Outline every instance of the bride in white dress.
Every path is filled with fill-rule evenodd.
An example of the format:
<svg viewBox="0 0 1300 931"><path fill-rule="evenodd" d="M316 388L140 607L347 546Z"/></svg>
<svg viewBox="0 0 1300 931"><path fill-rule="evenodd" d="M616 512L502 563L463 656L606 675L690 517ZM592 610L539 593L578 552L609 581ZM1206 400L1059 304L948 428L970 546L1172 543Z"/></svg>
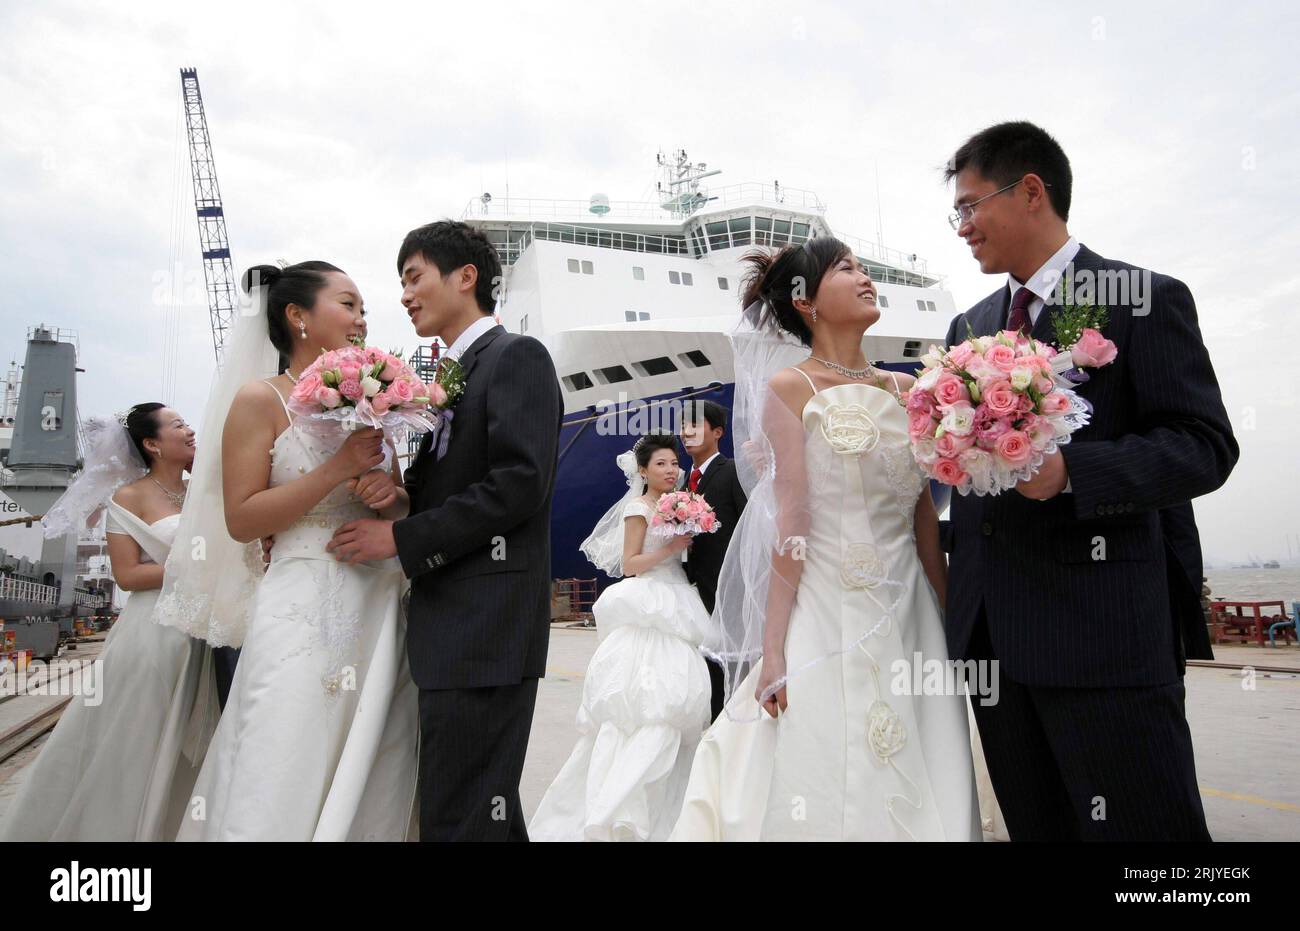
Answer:
<svg viewBox="0 0 1300 931"><path fill-rule="evenodd" d="M74 697L35 761L29 767L0 827L2 841L152 841L172 839L180 823L205 746L218 714L210 651L202 642L152 622L166 560L178 524L185 491L183 476L194 458L194 434L176 411L156 402L136 405L123 417L90 417L85 424L86 447L83 473L43 517L46 537L77 533L90 515L104 507L112 574L119 589L130 593L97 661L102 669L95 698Z"/></svg>
<svg viewBox="0 0 1300 931"><path fill-rule="evenodd" d="M337 527L361 517L402 517L408 501L395 476L395 457L378 430L357 430L341 441L313 434L291 417L285 402L296 378L322 351L341 348L366 332L360 294L350 278L328 263L308 262L281 269L260 265L245 275L245 289L259 295L254 316L289 363L283 375L242 385L230 404L223 435L221 496L228 535L252 550L259 538L274 537L269 567L248 604L246 633L213 637L243 645L229 697L194 790L194 797L178 840L402 840L412 835L415 814L417 693L406 666L405 622L399 605L405 584L398 562L343 564L325 549ZM182 586L178 603L195 596Z"/></svg>
<svg viewBox="0 0 1300 931"><path fill-rule="evenodd" d="M710 677L699 648L709 632L710 620L698 593L686 577L680 557L692 538L650 524L659 496L675 489L679 469L674 435L649 435L617 460L628 478L630 492L601 519L582 548L595 565L610 575L628 577L606 588L593 606L600 642L587 669L577 721L580 741L545 794L527 830L533 841L638 841L666 839L679 811L695 747L710 718Z"/></svg>
<svg viewBox="0 0 1300 931"><path fill-rule="evenodd" d="M937 518L924 475L912 460L902 396L911 378L876 372L863 356L863 332L880 317L874 286L847 246L827 236L771 255L753 253L745 300L747 331L736 331L736 431L741 478L755 485L722 569L715 618L722 626L719 659L729 670L727 708L700 742L674 840L981 840L965 694L926 694L896 666L948 660L941 610L947 569L939 548Z"/></svg>

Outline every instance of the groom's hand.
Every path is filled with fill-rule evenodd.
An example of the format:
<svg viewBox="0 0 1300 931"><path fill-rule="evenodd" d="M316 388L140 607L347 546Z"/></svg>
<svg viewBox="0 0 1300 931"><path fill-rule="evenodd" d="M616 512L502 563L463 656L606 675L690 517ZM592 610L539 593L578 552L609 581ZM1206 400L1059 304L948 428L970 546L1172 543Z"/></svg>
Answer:
<svg viewBox="0 0 1300 931"><path fill-rule="evenodd" d="M360 519L346 524L338 529L326 547L327 552L333 553L336 559L352 564L363 561L381 560L397 555L391 521L376 519Z"/></svg>
<svg viewBox="0 0 1300 931"><path fill-rule="evenodd" d="M1039 471L1031 478L1018 483L1017 490L1025 497L1036 500L1047 500L1062 492L1068 484L1068 473L1063 455L1058 450L1045 458Z"/></svg>
<svg viewBox="0 0 1300 931"><path fill-rule="evenodd" d="M379 511L390 506L396 502L397 498L396 486L390 473L383 470L371 470L347 483L349 490L373 510Z"/></svg>

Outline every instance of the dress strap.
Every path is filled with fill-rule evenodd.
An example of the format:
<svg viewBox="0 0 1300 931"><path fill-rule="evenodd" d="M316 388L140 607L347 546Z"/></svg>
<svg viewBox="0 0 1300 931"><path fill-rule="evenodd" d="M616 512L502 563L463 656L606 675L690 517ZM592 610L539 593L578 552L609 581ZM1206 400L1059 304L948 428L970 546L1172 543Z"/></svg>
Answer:
<svg viewBox="0 0 1300 931"><path fill-rule="evenodd" d="M291 424L294 418L292 414L289 410L283 397L277 386L269 379L263 379L272 388L280 402L289 421Z"/></svg>
<svg viewBox="0 0 1300 931"><path fill-rule="evenodd" d="M902 399L901 390L897 378L897 373L890 370L890 374L894 384L894 392L897 398L901 403Z"/></svg>
<svg viewBox="0 0 1300 931"><path fill-rule="evenodd" d="M791 369L797 372L805 378L815 395L818 390L809 375L803 370L795 366L790 366Z"/></svg>

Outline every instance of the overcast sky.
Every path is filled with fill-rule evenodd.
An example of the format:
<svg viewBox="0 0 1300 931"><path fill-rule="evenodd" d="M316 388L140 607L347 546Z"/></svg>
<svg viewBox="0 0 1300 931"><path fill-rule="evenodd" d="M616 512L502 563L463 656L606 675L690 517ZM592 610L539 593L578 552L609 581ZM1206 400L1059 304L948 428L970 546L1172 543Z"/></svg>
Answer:
<svg viewBox="0 0 1300 931"><path fill-rule="evenodd" d="M202 280L180 111L179 67L198 68L237 265L322 258L346 268L363 290L375 345L414 345L393 266L400 239L414 225L460 212L483 190L535 197L649 199L656 151L680 147L725 172L716 183L774 179L821 194L833 227L875 240L878 167L885 244L924 256L966 308L1002 283L982 275L945 221L952 199L938 171L962 139L991 122L1025 117L1053 131L1071 158L1075 181L1070 230L1095 251L1182 278L1190 286L1243 452L1227 486L1196 503L1207 559L1286 558L1288 533L1300 557L1300 497L1293 482L1299 461L1300 379L1291 351L1299 344L1300 70L1294 61L1300 21L1289 3L1014 3L458 4L122 3L5 2L0 8L0 278L6 293L1 361L22 360L26 327L41 322L80 331L80 413L109 413L146 399L165 399L197 422L212 369L211 335L201 290L179 308L160 298L180 256L179 282Z"/></svg>

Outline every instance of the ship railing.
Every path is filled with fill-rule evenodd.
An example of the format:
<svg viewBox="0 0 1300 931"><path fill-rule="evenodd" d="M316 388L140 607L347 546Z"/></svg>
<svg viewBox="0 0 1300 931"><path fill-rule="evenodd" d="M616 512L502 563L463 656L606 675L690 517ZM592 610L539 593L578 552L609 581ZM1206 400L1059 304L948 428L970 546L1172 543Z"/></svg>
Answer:
<svg viewBox="0 0 1300 931"><path fill-rule="evenodd" d="M927 261L914 253L907 253L839 231L833 231L833 235L849 246L859 258L873 258L902 270L911 271L930 278Z"/></svg>
<svg viewBox="0 0 1300 931"><path fill-rule="evenodd" d="M512 227L504 240L494 239L494 245L504 266L513 265L534 240L550 241L652 254L691 256L691 251L685 234L653 233L615 230L564 223L555 223L543 221Z"/></svg>
<svg viewBox="0 0 1300 931"><path fill-rule="evenodd" d="M75 348L77 358L81 357L78 331L70 329L40 325L28 327L26 339L30 341L39 337L44 340L58 342L66 342L72 344Z"/></svg>
<svg viewBox="0 0 1300 931"><path fill-rule="evenodd" d="M89 592L78 589L75 593L75 601L78 606L91 607L101 607L106 605L108 600L103 594Z"/></svg>
<svg viewBox="0 0 1300 931"><path fill-rule="evenodd" d="M742 182L714 188L702 188L698 191L662 192L660 201L626 201L610 200L601 204L609 209L600 216L611 220L632 219L665 221L689 215L704 207L712 209L751 204L759 204L824 214L826 206L813 191L759 182ZM580 199L557 199L522 197L503 197L485 202L481 197L470 198L460 219L507 218L514 216L568 218L575 219L591 214L592 201Z"/></svg>
<svg viewBox="0 0 1300 931"><path fill-rule="evenodd" d="M58 598L58 592L56 587L4 576L0 581L0 600L10 600L44 604L57 604Z"/></svg>

